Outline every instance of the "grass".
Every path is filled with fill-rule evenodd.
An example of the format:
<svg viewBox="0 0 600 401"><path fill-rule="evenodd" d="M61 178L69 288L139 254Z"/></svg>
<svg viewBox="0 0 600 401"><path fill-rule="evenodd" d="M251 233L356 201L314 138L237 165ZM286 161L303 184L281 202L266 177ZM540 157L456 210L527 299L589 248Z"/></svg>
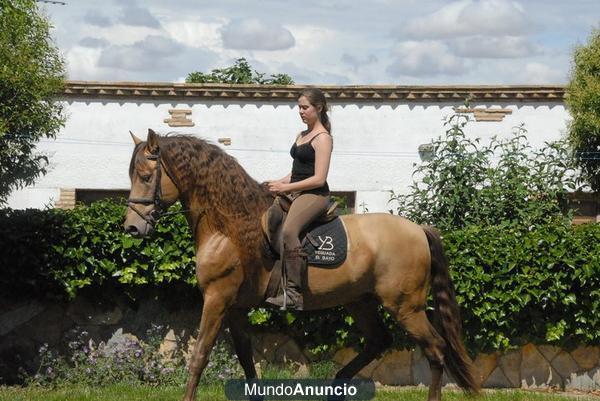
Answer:
<svg viewBox="0 0 600 401"><path fill-rule="evenodd" d="M55 389L51 389L36 387L0 387L0 401L167 401L180 400L184 392L183 387L155 387L139 385L129 385L117 384L112 386L100 387L72 386ZM461 400L476 401L568 401L599 400L600 398L589 396L571 396L556 394L511 390L484 391L483 396L476 398L470 398L457 391L443 390L443 401L457 401ZM377 390L375 401L424 401L427 397L426 389L404 388L398 389L382 388ZM200 386L197 401L226 401L221 384L210 385Z"/></svg>

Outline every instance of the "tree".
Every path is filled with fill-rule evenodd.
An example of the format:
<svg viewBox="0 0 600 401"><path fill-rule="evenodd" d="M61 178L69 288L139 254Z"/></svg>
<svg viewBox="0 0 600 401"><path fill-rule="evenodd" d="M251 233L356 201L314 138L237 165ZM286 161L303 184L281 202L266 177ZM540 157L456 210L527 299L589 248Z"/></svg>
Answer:
<svg viewBox="0 0 600 401"><path fill-rule="evenodd" d="M569 140L575 152L575 157L582 173L582 177L588 182L594 191L600 191L600 30L596 29L592 33L587 44L576 48L574 52L573 63L570 82L567 89L567 102L573 119L569 127Z"/></svg>
<svg viewBox="0 0 600 401"><path fill-rule="evenodd" d="M220 69L214 69L209 73L195 72L189 73L186 79L186 83L217 83L240 84L286 85L291 85L295 83L290 76L286 74L273 74L268 78L264 78L265 74L258 72L252 68L245 58L238 58L232 66Z"/></svg>
<svg viewBox="0 0 600 401"><path fill-rule="evenodd" d="M36 152L36 143L43 137L54 138L64 124L64 106L57 99L64 86L64 62L50 35L50 24L48 18L40 12L34 0L0 0L0 205L5 204L11 191L34 183L35 179L46 172L48 161L47 157Z"/></svg>

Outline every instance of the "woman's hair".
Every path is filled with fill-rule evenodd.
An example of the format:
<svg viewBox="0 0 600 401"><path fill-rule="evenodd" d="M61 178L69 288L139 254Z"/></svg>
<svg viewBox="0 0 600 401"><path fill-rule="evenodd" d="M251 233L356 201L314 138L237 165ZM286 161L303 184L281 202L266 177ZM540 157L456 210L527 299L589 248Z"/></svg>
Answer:
<svg viewBox="0 0 600 401"><path fill-rule="evenodd" d="M327 114L328 108L325 96L323 91L317 88L306 88L301 91L299 97L303 96L307 98L310 104L317 108L321 107L320 120L323 125L331 135L331 123Z"/></svg>

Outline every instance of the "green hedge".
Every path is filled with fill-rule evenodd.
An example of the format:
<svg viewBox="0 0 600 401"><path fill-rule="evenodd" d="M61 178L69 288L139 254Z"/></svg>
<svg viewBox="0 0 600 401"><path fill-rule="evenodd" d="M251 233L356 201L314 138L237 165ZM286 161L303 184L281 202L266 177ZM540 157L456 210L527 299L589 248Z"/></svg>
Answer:
<svg viewBox="0 0 600 401"><path fill-rule="evenodd" d="M157 234L150 238L135 238L123 231L125 208L123 202L103 201L88 207L78 207L73 210L50 209L46 210L15 210L5 209L0 211L0 246L4 251L0 253L0 265L3 273L0 279L0 291L15 295L23 294L42 295L52 290L55 294L67 294L72 297L83 287L94 285L124 285L165 284L173 281L194 283L195 262L191 235L183 215L176 215L162 221L156 228Z"/></svg>
<svg viewBox="0 0 600 401"><path fill-rule="evenodd" d="M538 343L554 343L568 346L575 343L600 344L600 226L595 224L572 226L549 223L521 229L510 225L501 226L471 227L445 234L444 241L452 268L451 273L457 290L457 299L461 305L465 330L469 340L477 349L488 350L501 349L531 341Z"/></svg>
<svg viewBox="0 0 600 401"><path fill-rule="evenodd" d="M573 227L564 225L563 220L524 228L517 228L511 224L483 227L471 226L444 234L444 241L452 267L451 271L461 306L467 344L474 352L501 349L531 341L561 345L578 344L600 344L600 225L592 224ZM190 233L182 214L165 218L150 239L136 239L123 232L122 225L125 207L120 203L98 202L90 207L79 207L71 211L56 210L0 210L0 292L14 296L54 294L75 295L79 289L88 286L121 286L123 290L182 282L194 283L194 258ZM353 320L340 308L323 312L294 314L256 308L249 316L250 322L261 327L283 329L302 340L305 346L323 351L334 345L355 344L361 340L353 327ZM401 330L394 330L397 346L410 346Z"/></svg>

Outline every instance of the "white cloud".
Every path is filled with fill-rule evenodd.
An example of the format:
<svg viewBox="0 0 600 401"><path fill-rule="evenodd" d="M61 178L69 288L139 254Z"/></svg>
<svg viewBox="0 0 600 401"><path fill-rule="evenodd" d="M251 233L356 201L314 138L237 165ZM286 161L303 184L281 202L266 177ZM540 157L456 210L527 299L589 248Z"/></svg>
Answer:
<svg viewBox="0 0 600 401"><path fill-rule="evenodd" d="M107 40L98 38L90 37L85 37L78 42L79 46L93 48L101 48L109 46L110 44Z"/></svg>
<svg viewBox="0 0 600 401"><path fill-rule="evenodd" d="M123 7L122 14L119 21L126 25L133 26L140 26L154 28L160 28L160 23L156 17L147 9L141 7L136 4L135 1L126 1Z"/></svg>
<svg viewBox="0 0 600 401"><path fill-rule="evenodd" d="M457 57L451 53L447 45L438 41L408 41L397 44L393 51L394 59L393 63L387 67L387 72L393 76L409 76L418 77L442 75L457 75L465 73L466 65L465 61Z"/></svg>
<svg viewBox="0 0 600 401"><path fill-rule="evenodd" d="M539 45L534 44L524 37L508 36L496 37L474 36L455 39L449 42L450 47L456 55L469 58L514 58L527 57L539 54L543 52L543 48Z"/></svg>
<svg viewBox="0 0 600 401"><path fill-rule="evenodd" d="M519 3L507 0L460 0L445 6L430 14L410 20L405 27L401 29L401 33L411 38L434 39L478 35L494 36L501 35L518 35L529 32L532 27L532 22Z"/></svg>
<svg viewBox="0 0 600 401"><path fill-rule="evenodd" d="M288 73L299 83L366 84L398 82L404 84L497 84L564 83L567 78L574 44L585 42L600 10L600 1L574 0L568 3L537 0L434 0L425 2L414 0L375 0L367 6L340 1L346 7L310 0L300 8L287 1L248 2L241 0L202 3L201 7L192 0L158 1L113 0L102 3L83 1L69 3L68 7L47 6L60 50L66 55L70 79L162 81L182 79L191 71L207 71L232 65L235 58L244 57L259 71L267 74ZM255 17L263 25L287 30L294 39L294 46L274 51L263 48L232 48L224 46L223 29L233 21ZM151 57L152 48L136 49L134 45L149 36L164 36L182 46L177 53ZM126 25L121 19L125 10L140 10L142 6L151 16L142 26ZM107 57L114 62L113 67L98 65L101 55L110 48L102 64L108 66ZM401 37L389 35L395 27L405 27L396 32ZM129 62L122 60L136 57L143 61Z"/></svg>
<svg viewBox="0 0 600 401"><path fill-rule="evenodd" d="M329 84L333 82L344 85L351 83L346 74L324 69L314 68L319 66L309 65L299 65L289 62L288 62L281 65L281 71L291 75L296 84L307 84L311 83L315 84Z"/></svg>
<svg viewBox="0 0 600 401"><path fill-rule="evenodd" d="M219 56L219 63L214 67L219 68L231 65L236 58L245 57L256 70L267 74L284 73L291 75L297 83L317 82L322 83L347 83L351 81L348 77L348 68L339 61L342 51L338 48L343 39L340 32L328 27L313 25L304 24L287 26L293 34L296 43L293 47L279 51L251 50L242 50L223 48L217 49Z"/></svg>
<svg viewBox="0 0 600 401"><path fill-rule="evenodd" d="M253 19L233 20L221 29L221 34L223 42L225 48L236 49L261 50L282 50L290 48L295 45L295 39L291 32L287 29L279 25L266 23L257 19Z"/></svg>
<svg viewBox="0 0 600 401"><path fill-rule="evenodd" d="M164 34L165 33L153 28L143 27L135 27L119 24L120 25L115 25L108 28L98 30L94 32L94 36L99 39L104 39L114 46L126 45L130 45L137 42L142 41L149 36Z"/></svg>
<svg viewBox="0 0 600 401"><path fill-rule="evenodd" d="M108 68L116 68L128 70L139 71L149 70L163 67L168 64L167 58L180 52L183 48L183 46L170 38L158 36L149 36L143 40L127 46L112 46L103 50L98 60L98 66Z"/></svg>
<svg viewBox="0 0 600 401"><path fill-rule="evenodd" d="M565 71L548 66L548 65L536 62L526 63L524 70L521 75L522 82L525 82L529 84L551 84L564 83L567 77L567 75Z"/></svg>
<svg viewBox="0 0 600 401"><path fill-rule="evenodd" d="M344 53L341 58L342 62L352 67L354 71L358 71L358 69L365 66L369 64L378 63L378 58L374 54L370 54L370 55L364 58L356 57L348 53Z"/></svg>
<svg viewBox="0 0 600 401"><path fill-rule="evenodd" d="M220 51L223 47L219 28L223 25L224 21L218 22L209 22L198 18L181 16L181 18L169 19L162 24L166 32L174 39L181 43L191 47L196 47L209 49L215 51Z"/></svg>
<svg viewBox="0 0 600 401"><path fill-rule="evenodd" d="M92 80L111 79L109 75L104 75L99 70L96 64L101 52L101 49L86 48L77 46L70 49L65 55L67 63L67 74L69 79L78 80Z"/></svg>
<svg viewBox="0 0 600 401"><path fill-rule="evenodd" d="M88 11L84 17L83 20L91 25L101 27L107 27L113 25L112 21L107 17L100 13L96 10L92 11Z"/></svg>

